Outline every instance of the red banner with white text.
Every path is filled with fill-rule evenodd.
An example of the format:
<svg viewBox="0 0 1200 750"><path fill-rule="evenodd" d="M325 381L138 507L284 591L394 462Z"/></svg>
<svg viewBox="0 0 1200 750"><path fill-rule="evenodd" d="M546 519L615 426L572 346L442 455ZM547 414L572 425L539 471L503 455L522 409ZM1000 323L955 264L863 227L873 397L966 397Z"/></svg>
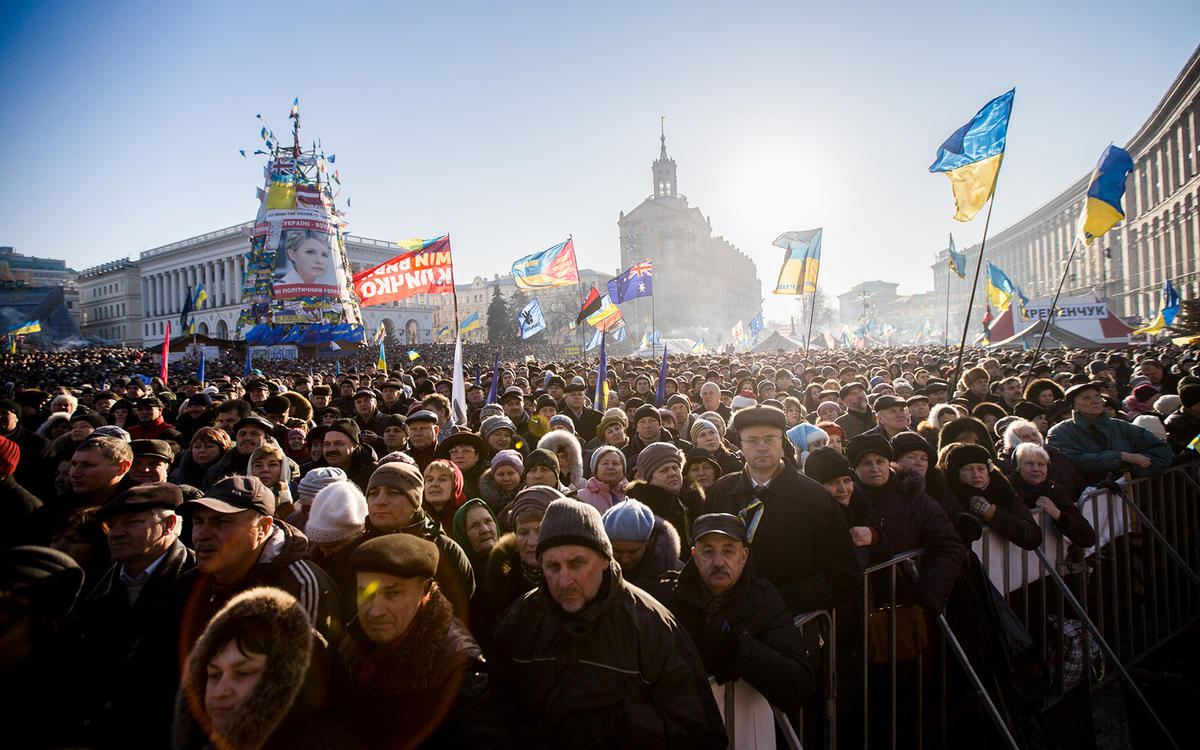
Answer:
<svg viewBox="0 0 1200 750"><path fill-rule="evenodd" d="M353 284L363 307L397 301L418 294L453 292L452 260L449 237L445 235L423 248L405 253L375 267L354 275Z"/></svg>

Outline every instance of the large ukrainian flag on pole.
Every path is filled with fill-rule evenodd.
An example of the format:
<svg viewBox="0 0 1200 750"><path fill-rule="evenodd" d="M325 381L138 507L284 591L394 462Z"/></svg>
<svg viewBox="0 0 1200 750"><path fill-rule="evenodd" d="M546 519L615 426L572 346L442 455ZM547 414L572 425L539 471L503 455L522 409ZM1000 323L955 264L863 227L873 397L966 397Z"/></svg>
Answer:
<svg viewBox="0 0 1200 750"><path fill-rule="evenodd" d="M986 289L987 298L993 306L1002 311L1009 307L1012 299L1016 292L1016 288L1004 272L990 262L987 262Z"/></svg>
<svg viewBox="0 0 1200 750"><path fill-rule="evenodd" d="M950 136L939 148L935 161L929 168L929 172L943 172L950 179L957 209L954 218L959 221L970 221L992 196L1005 148L1007 130L1015 88L989 102L965 125Z"/></svg>
<svg viewBox="0 0 1200 750"><path fill-rule="evenodd" d="M511 267L517 289L524 291L542 289L578 283L579 278L575 252L572 239L567 240L544 251L520 258Z"/></svg>
<svg viewBox="0 0 1200 750"><path fill-rule="evenodd" d="M1127 177L1134 165L1129 152L1110 144L1102 154L1094 170L1087 192L1086 204L1080 221L1080 239L1089 246L1093 239L1102 235L1125 217L1121 204Z"/></svg>
<svg viewBox="0 0 1200 750"><path fill-rule="evenodd" d="M787 251L774 293L778 294L801 295L807 293L815 293L819 271L821 251L822 228L811 230L785 232L775 239L772 244Z"/></svg>

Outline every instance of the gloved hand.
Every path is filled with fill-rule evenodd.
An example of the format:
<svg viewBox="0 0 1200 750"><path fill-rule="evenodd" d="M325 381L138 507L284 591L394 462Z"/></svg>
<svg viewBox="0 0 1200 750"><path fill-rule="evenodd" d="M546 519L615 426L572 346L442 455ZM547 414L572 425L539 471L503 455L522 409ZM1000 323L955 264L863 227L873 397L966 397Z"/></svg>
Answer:
<svg viewBox="0 0 1200 750"><path fill-rule="evenodd" d="M985 516L991 507L991 504L984 498L980 496L973 496L969 502L969 510L977 516L981 517Z"/></svg>
<svg viewBox="0 0 1200 750"><path fill-rule="evenodd" d="M982 537L982 524L978 517L967 513L958 513L952 518L952 522L961 540L968 545Z"/></svg>

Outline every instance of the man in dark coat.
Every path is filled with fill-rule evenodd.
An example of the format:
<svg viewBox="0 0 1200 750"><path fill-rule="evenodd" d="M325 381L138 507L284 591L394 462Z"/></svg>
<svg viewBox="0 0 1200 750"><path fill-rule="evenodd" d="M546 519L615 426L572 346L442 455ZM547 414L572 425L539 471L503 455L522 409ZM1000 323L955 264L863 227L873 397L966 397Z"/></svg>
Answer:
<svg viewBox="0 0 1200 750"><path fill-rule="evenodd" d="M738 434L746 464L742 472L721 477L706 493L705 511L740 515L747 522L751 561L756 572L776 586L793 614L836 608L847 613L855 611L860 598L861 574L843 514L825 488L786 464L783 458L786 418L782 410L764 405L741 410L735 415L733 428Z"/></svg>
<svg viewBox="0 0 1200 750"><path fill-rule="evenodd" d="M447 748L476 747L502 748L508 744L504 720L491 696L481 649L463 624L453 616L452 606L434 582L440 554L435 543L407 534L387 534L360 544L351 554L347 565L356 578L357 614L340 646L335 682L340 715L349 729L370 747L404 747Z"/></svg>
<svg viewBox="0 0 1200 750"><path fill-rule="evenodd" d="M741 678L758 690L772 705L791 715L807 703L815 691L815 673L805 654L800 632L779 592L767 580L750 574L746 567L750 549L745 543L745 525L739 517L729 514L708 514L698 517L693 527L692 558L681 572L668 575L676 581L668 605L695 643L707 671L721 684Z"/></svg>
<svg viewBox="0 0 1200 750"><path fill-rule="evenodd" d="M866 390L862 383L855 381L842 386L839 392L839 396L843 401L847 409L846 413L836 418L835 423L844 430L846 441L875 427L876 423L875 415L867 403Z"/></svg>
<svg viewBox="0 0 1200 750"><path fill-rule="evenodd" d="M1167 416L1165 422L1168 435L1168 442L1175 453L1183 452L1188 446L1200 433L1200 385L1189 384L1180 388L1179 396L1181 401L1181 407Z"/></svg>
<svg viewBox="0 0 1200 750"><path fill-rule="evenodd" d="M178 676L172 603L174 590L181 576L195 565L195 555L178 539L183 523L175 511L184 500L176 485L165 482L135 486L114 497L97 511L97 519L105 523L112 563L102 572L95 586L77 607L91 698L72 716L80 720L91 747L162 746L169 742L171 708Z"/></svg>
<svg viewBox="0 0 1200 750"><path fill-rule="evenodd" d="M40 498L47 498L50 491L54 467L50 465L51 457L50 440L20 425L21 407L11 400L3 398L0 402L0 436L15 442L20 449L21 460L13 476L17 483Z"/></svg>
<svg viewBox="0 0 1200 750"><path fill-rule="evenodd" d="M578 501L563 498L550 503L539 529L537 550L544 581L511 606L495 631L493 659L499 694L510 699L515 744L522 747L584 747L725 748L727 743L723 724L693 644L668 610L644 592L624 582L596 508Z"/></svg>
<svg viewBox="0 0 1200 750"><path fill-rule="evenodd" d="M563 397L559 407L559 411L572 419L576 432L580 435L584 442L589 441L596 436L596 432L603 417L602 413L586 405L585 384L573 382L565 385Z"/></svg>

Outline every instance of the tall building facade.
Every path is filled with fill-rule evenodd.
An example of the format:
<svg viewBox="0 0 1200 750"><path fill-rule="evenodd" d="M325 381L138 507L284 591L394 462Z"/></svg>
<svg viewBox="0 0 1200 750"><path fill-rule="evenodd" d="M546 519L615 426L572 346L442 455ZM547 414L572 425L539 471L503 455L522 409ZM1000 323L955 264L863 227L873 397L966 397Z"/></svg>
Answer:
<svg viewBox="0 0 1200 750"><path fill-rule="evenodd" d="M80 300L88 305L84 334L132 346L149 346L161 341L169 324L172 337L179 335L179 319L189 286L193 291L202 283L208 296L195 312L194 323L198 334L224 339L238 338L237 321L241 311L241 294L252 222L246 222L142 252L138 260L107 263L80 272ZM363 308L364 327L370 334L381 324L403 344L429 343L433 336L433 311L411 299ZM372 267L402 253L402 248L394 243L347 234L345 246L353 273ZM141 305L134 304L132 296L140 300Z"/></svg>
<svg viewBox="0 0 1200 750"><path fill-rule="evenodd" d="M1200 49L1198 47L1143 125L1125 145L1136 165L1128 177L1124 204L1126 219L1089 246L1078 246L1062 290L1062 296L1094 296L1107 299L1111 311L1138 322L1153 318L1159 308L1163 283L1169 279L1184 300L1200 298L1200 176L1197 161L1200 144ZM1090 171L1054 198L1012 226L987 238L985 260L996 264L1031 298L1053 296L1072 247L1091 175ZM978 245L967 248L968 270L966 281L946 272L946 251L942 251L933 267L936 292L943 297L950 286L952 324L957 316L959 328L970 292L970 283L980 249ZM981 272L973 319L979 319L984 278Z"/></svg>
<svg viewBox="0 0 1200 750"><path fill-rule="evenodd" d="M676 162L667 155L664 135L660 135L660 156L652 165L652 194L628 213L621 212L618 219L622 270L648 258L653 264L653 298L639 298L620 306L635 338L656 327L665 336L686 336L705 339L710 346L728 342L731 328L739 321L749 321L761 311L762 288L754 261L721 236L713 236L711 222L678 191Z"/></svg>

